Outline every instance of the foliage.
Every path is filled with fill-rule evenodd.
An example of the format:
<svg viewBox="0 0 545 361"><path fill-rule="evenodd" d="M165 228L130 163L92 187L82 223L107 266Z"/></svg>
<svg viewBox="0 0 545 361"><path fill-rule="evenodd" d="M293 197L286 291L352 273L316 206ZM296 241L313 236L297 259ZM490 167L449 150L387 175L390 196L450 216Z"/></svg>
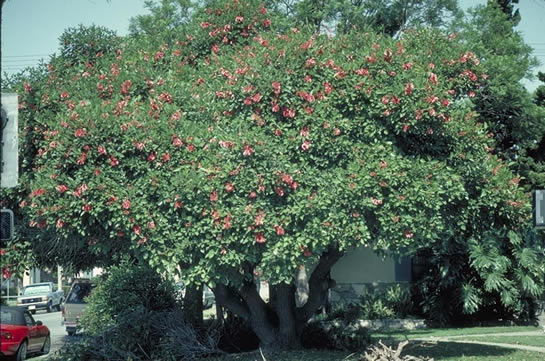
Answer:
<svg viewBox="0 0 545 361"><path fill-rule="evenodd" d="M62 350L58 356L62 359L93 360L127 359L138 360L161 359L168 360L192 358L215 353L218 335L210 331L200 334L185 322L172 283L164 279L147 266L124 260L119 265L110 267L87 300L88 307L80 322L86 333L81 341Z"/></svg>
<svg viewBox="0 0 545 361"><path fill-rule="evenodd" d="M334 321L339 321L350 323L359 320L372 320L383 319L406 318L412 310L413 306L409 290L397 284L386 288L371 286L366 288L365 294L360 297L359 302L346 304L341 303L333 305L332 310L327 316L325 320Z"/></svg>
<svg viewBox="0 0 545 361"><path fill-rule="evenodd" d="M505 255L537 260L535 251L519 240L528 221L529 203L506 163L488 151L492 145L488 127L478 119L470 100L488 77L468 43L433 30L408 31L398 40L378 34L352 32L332 38L304 28L278 34L261 1L221 1L193 12L185 34L173 43L155 43L143 36L109 44L109 48L98 52L72 51L51 60L47 75L26 86L21 82L14 85L21 96L22 137L32 150L25 158L32 174L22 184L18 212L27 215L38 262L60 264L77 269L92 265L118 262L123 253L150 264L157 272L172 271L182 264L184 281L195 284L207 283L229 289L229 305L253 323L261 339L274 345L295 317L299 330L317 308L322 282L334 261L350 246L412 251L431 245L470 242L471 249L497 247L496 255L508 258L500 270L509 281L493 282L491 265L465 258L475 277L467 280L468 287L478 288L488 281L488 291L509 308L534 291L543 280L535 279L540 263L533 268L522 262L520 272L508 272L520 265ZM293 301L292 288L285 287L276 304L259 302L252 281L257 271L276 288L291 284L300 265L318 265L311 277L309 303L300 309L282 305L282 295ZM83 48L90 32L83 28L66 34L75 49ZM110 39L110 32L94 29L97 39ZM281 342L293 342L293 334Z"/></svg>
<svg viewBox="0 0 545 361"><path fill-rule="evenodd" d="M401 318L406 318L412 308L412 304L410 292L398 284L382 290L376 288L368 289L368 291L361 299L362 319L378 319Z"/></svg>
<svg viewBox="0 0 545 361"><path fill-rule="evenodd" d="M477 92L474 101L482 121L487 123L496 140L494 153L509 162L512 170L521 176L521 183L527 191L545 186L543 175L543 144L545 136L545 108L534 103L531 94L520 84L523 78L532 76L531 72L538 63L536 58L532 56L532 48L524 43L521 35L513 29L516 23L512 18L517 18L519 13L511 14L513 1L498 1L500 5L490 1L486 7L481 6L473 10L471 19L464 25L461 35L465 40L474 44L474 50L481 61L488 76L481 91Z"/></svg>
<svg viewBox="0 0 545 361"><path fill-rule="evenodd" d="M398 35L403 31L420 26L440 27L461 14L456 1L448 0L435 1L419 0L397 1L378 1L374 0L358 1L337 0L333 1L313 0L294 0L278 1L270 0L265 2L267 8L271 9L273 14L279 14L294 20L297 24L310 26L317 32L348 33L355 27L361 29L372 29L372 31L382 32L390 36Z"/></svg>
<svg viewBox="0 0 545 361"><path fill-rule="evenodd" d="M120 264L110 267L100 280L87 300L88 306L86 312L81 320L82 327L91 335L99 334L116 325L120 317L126 312L133 312L139 308L151 312L161 312L179 308L176 292L171 282L165 279L144 264L138 264L124 259Z"/></svg>
<svg viewBox="0 0 545 361"><path fill-rule="evenodd" d="M454 237L430 244L423 252L428 260L428 272L416 285L415 294L418 298L425 316L441 323L487 321L494 319L506 319L528 322L532 320L536 297L545 290L542 277L536 276L545 272L543 261L544 245L543 234L530 231L530 227L514 233L510 226L502 226L497 217L486 216L484 222L500 226L494 231L476 227L472 233L477 236ZM488 6L474 9L471 18L461 29L458 35L473 46L477 58L487 75L480 90L471 99L475 105L481 121L488 125L496 144L489 150L510 163L504 164L521 175L510 179L510 183L520 183L528 193L532 190L543 186L543 166L541 144L545 134L545 109L533 103L530 95L519 82L529 73L536 60L530 56L531 50L522 40L521 36L512 29L513 24L497 6L490 2ZM527 275L536 275L532 282L528 282ZM491 172L500 172L499 168L494 168Z"/></svg>

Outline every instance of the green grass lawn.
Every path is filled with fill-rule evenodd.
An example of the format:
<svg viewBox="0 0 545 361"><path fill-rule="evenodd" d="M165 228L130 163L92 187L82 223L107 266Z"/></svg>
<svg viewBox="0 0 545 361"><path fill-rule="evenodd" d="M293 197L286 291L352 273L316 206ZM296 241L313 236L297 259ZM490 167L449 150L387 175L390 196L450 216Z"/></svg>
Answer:
<svg viewBox="0 0 545 361"><path fill-rule="evenodd" d="M465 340L476 341L481 341L497 343L501 343L532 346L543 347L545 348L545 332L542 336L497 336L475 337L465 337L455 339L461 341ZM544 360L545 360L545 355L543 356Z"/></svg>
<svg viewBox="0 0 545 361"><path fill-rule="evenodd" d="M541 361L545 360L545 353L540 353L531 351L517 350L493 346L447 342L439 342L435 344L421 345L410 345L405 348L405 354L417 356L433 357L435 361Z"/></svg>
<svg viewBox="0 0 545 361"><path fill-rule="evenodd" d="M413 344L408 345L405 349L404 355L433 357L435 361L541 361L545 360L545 354L535 352L509 349L492 346L487 346L471 344L441 342L436 344L429 344L425 345ZM271 361L363 361L364 359L361 352L355 353L332 351L307 351L279 352L272 354L265 354L265 360ZM231 355L210 359L210 361L263 361L259 351L250 353Z"/></svg>
<svg viewBox="0 0 545 361"><path fill-rule="evenodd" d="M404 355L432 357L436 361L545 361L545 353L511 349L494 346L458 343L446 341L442 342L424 342L413 340L404 350ZM391 342L396 347L399 340L420 338L435 337L463 336L480 334L509 333L541 330L536 327L514 326L516 327L483 327L430 329L406 331L393 330L387 332L373 333L372 337L376 340L382 339L387 343ZM265 354L265 360L270 361L363 361L363 352L355 352L302 350L290 352L277 352L273 354ZM545 336L490 336L484 337L470 337L456 338L456 341L468 340L507 343L545 347ZM249 353L229 355L210 359L212 361L264 361L259 351Z"/></svg>
<svg viewBox="0 0 545 361"><path fill-rule="evenodd" d="M420 338L437 337L462 336L481 334L506 333L533 331L539 331L540 328L532 326L503 326L499 327L483 327L461 328L433 328L414 330L397 330L374 332L372 335L373 339L394 339L399 340Z"/></svg>

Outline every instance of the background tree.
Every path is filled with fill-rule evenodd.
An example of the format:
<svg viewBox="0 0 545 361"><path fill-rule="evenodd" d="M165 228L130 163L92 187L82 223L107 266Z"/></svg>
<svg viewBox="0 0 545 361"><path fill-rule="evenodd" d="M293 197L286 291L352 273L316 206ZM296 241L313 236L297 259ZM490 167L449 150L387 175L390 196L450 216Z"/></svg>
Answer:
<svg viewBox="0 0 545 361"><path fill-rule="evenodd" d="M328 1L318 0L287 0L283 1L266 1L266 6L275 12L294 19L300 25L311 26L317 32L337 32L346 33L351 31L354 26L361 30L369 28L393 36L404 30L418 26L441 27L461 15L456 0L429 1L425 0L396 0L388 1L366 0L353 1L343 0Z"/></svg>

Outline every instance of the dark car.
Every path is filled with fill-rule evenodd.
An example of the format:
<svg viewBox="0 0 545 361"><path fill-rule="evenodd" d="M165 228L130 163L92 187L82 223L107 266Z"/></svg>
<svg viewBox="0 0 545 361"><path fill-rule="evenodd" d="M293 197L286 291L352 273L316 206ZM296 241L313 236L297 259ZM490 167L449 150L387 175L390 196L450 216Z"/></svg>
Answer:
<svg viewBox="0 0 545 361"><path fill-rule="evenodd" d="M49 353L51 343L50 332L47 326L43 325L41 321L35 321L30 312L20 307L0 306L0 322L1 342L0 355L5 356L15 356L16 361L25 360L28 354L36 353L45 354Z"/></svg>

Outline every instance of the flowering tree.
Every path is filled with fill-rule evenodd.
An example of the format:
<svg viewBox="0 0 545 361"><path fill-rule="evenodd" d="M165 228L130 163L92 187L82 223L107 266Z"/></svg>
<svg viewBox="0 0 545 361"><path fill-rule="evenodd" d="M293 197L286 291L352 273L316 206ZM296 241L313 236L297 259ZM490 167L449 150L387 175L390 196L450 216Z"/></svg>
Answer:
<svg viewBox="0 0 545 361"><path fill-rule="evenodd" d="M470 100L486 77L479 68L479 59L454 37L427 31L407 32L400 41L368 33L331 38L296 29L276 35L264 6L253 1L225 1L195 14L184 37L171 46L161 45L153 52L139 48L137 39L99 50L94 57L81 61L60 57L50 63L48 80L39 89L28 83L21 105L24 111L31 96L36 103L24 116L32 119L37 155L27 197L20 205L30 217L29 225L37 230L44 260L80 266L84 255L97 262L127 251L163 271L183 264L182 276L192 284L211 284L219 302L248 321L265 347L297 347L304 325L322 303L330 284L326 275L349 247L368 246L378 250L413 250L443 240L478 241L492 231L519 252L534 252L507 237L507 229L515 232L528 222L528 202L517 186L518 180L499 159L489 153L492 142L485 125L479 122ZM302 265L311 268L308 301L296 306L294 276ZM252 278L258 273L271 283L269 303L260 298ZM496 292L508 291L509 285L499 285Z"/></svg>

